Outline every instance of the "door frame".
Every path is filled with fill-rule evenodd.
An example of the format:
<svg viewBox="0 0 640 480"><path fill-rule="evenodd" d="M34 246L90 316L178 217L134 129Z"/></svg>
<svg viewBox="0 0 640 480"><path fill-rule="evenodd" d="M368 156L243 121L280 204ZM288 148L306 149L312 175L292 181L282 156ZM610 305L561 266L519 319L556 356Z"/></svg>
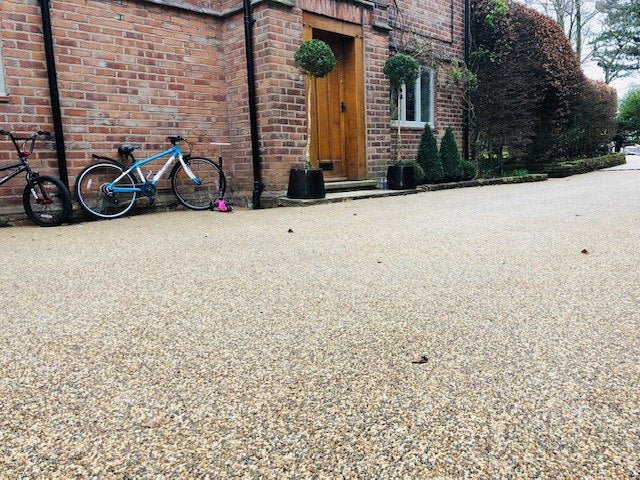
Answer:
<svg viewBox="0 0 640 480"><path fill-rule="evenodd" d="M319 30L352 38L352 47L346 56L349 62L346 68L353 75L346 75L345 82L345 90L354 92L354 96L347 99L347 108L345 113L346 129L345 154L345 170L348 180L361 180L367 178L366 154L364 66L363 26L358 25L303 11L303 42L312 39L314 30ZM313 153L314 144L316 135L312 137L310 148ZM312 122L316 113L312 111ZM310 88L307 83L306 88Z"/></svg>

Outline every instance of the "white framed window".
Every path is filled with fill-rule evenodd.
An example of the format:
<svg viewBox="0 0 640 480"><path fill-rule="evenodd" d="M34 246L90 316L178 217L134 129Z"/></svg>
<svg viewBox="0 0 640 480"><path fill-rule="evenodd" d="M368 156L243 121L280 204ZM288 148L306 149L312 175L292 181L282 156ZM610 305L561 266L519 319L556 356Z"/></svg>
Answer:
<svg viewBox="0 0 640 480"><path fill-rule="evenodd" d="M401 90L400 113L400 125L403 127L410 127L423 128L427 124L433 127L434 123L434 70L426 67L421 67L419 77L415 84L411 86L403 85ZM397 126L398 118L398 113L397 100L392 100L392 125Z"/></svg>
<svg viewBox="0 0 640 480"><path fill-rule="evenodd" d="M4 97L7 96L6 86L5 79L4 70L4 66L2 50L3 45L2 44L2 40L0 37L0 97Z"/></svg>

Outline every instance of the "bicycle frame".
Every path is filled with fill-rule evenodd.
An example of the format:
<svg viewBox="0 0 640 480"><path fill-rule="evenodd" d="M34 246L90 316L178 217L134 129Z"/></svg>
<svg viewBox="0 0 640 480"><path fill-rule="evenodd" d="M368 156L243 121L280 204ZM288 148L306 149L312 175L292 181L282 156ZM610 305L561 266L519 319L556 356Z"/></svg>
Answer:
<svg viewBox="0 0 640 480"><path fill-rule="evenodd" d="M28 172L29 168L27 164L21 162L13 165L8 166L0 167L0 173L7 170L11 170L15 169L16 171L4 177L0 178L0 185L1 185L7 182L23 172Z"/></svg>
<svg viewBox="0 0 640 480"><path fill-rule="evenodd" d="M0 167L0 172L8 170L16 170L16 171L4 177L0 178L0 185L1 185L7 182L23 172L27 172L28 177L27 178L29 182L31 171L27 159L33 151L37 135L35 134L30 137L16 137L9 132L2 131L2 134L5 134L9 136L18 155L20 162L12 165L4 166ZM48 134L48 132L38 132L38 134ZM19 142L23 142L24 151Z"/></svg>
<svg viewBox="0 0 640 480"><path fill-rule="evenodd" d="M166 171L176 158L182 164L184 169L187 174L196 185L200 185L200 181L192 172L185 162L181 150L178 145L174 145L170 149L142 160L136 162L113 181L107 185L108 190L114 193L120 193L143 192L144 190L139 187L124 187L116 186L118 182L131 172L135 170L140 178L143 185L150 184L155 186ZM142 172L141 167L151 162L166 156L170 155L169 159L149 182Z"/></svg>

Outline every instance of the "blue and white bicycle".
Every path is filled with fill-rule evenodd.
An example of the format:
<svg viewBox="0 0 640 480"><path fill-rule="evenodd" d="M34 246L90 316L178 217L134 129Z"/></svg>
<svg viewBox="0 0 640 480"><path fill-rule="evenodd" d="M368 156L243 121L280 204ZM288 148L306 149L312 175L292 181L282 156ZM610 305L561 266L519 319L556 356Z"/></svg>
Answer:
<svg viewBox="0 0 640 480"><path fill-rule="evenodd" d="M128 167L110 158L93 155L93 159L101 161L85 168L76 179L76 189L78 200L83 209L95 218L110 219L122 216L131 210L139 195L147 196L151 204L155 200L159 181L172 163L177 160L170 174L172 191L181 204L191 209L198 210L208 209L217 201L223 199L226 188L226 180L222 168L222 156L217 163L208 158L183 155L178 143L186 140L180 136L167 137L172 145L171 149L136 162L133 153L137 146L121 146L118 151L121 156L131 160L133 164ZM170 158L154 176L151 171L146 178L140 167L166 156ZM134 172L139 176L139 182L134 178Z"/></svg>

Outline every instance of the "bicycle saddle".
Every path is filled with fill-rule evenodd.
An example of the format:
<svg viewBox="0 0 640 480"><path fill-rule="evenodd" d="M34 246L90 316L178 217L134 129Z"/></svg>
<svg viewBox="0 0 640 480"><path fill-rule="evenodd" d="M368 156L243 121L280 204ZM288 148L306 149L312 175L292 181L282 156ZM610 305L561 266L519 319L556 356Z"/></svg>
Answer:
<svg viewBox="0 0 640 480"><path fill-rule="evenodd" d="M121 145L118 149L118 153L125 156L128 155L132 154L135 150L140 148L140 146L136 145Z"/></svg>

